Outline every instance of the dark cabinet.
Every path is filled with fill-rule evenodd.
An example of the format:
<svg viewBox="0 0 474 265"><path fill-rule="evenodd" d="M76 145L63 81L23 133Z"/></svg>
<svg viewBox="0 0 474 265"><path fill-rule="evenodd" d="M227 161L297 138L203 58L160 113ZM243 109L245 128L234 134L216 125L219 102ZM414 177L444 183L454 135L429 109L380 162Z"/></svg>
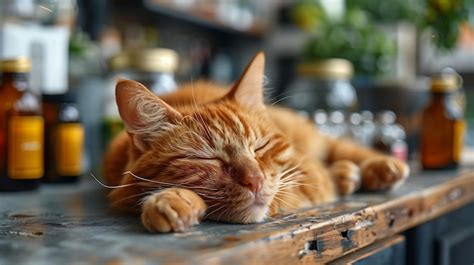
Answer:
<svg viewBox="0 0 474 265"><path fill-rule="evenodd" d="M470 204L450 213L406 231L404 234L406 238L407 250L407 264L426 265L436 264L441 265L470 264L474 264L474 204Z"/></svg>
<svg viewBox="0 0 474 265"><path fill-rule="evenodd" d="M331 262L331 264L350 264L365 265L369 264L386 265L401 265L405 264L405 238L402 236L394 236L394 237L386 239L381 240L374 243L369 246Z"/></svg>
<svg viewBox="0 0 474 265"><path fill-rule="evenodd" d="M401 235L395 236L391 238L380 240L366 247L347 255L332 262L331 264L374 264L399 265L403 264L412 265L449 265L474 264L474 203L459 209L406 231Z"/></svg>

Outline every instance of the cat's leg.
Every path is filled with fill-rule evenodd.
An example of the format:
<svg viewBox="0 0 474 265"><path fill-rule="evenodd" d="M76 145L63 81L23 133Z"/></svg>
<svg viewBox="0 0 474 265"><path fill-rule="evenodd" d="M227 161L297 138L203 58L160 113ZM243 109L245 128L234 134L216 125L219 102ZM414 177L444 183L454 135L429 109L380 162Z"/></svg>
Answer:
<svg viewBox="0 0 474 265"><path fill-rule="evenodd" d="M334 181L338 191L340 195L348 195L353 193L360 188L361 182L361 175L359 166L353 162L349 160L340 160L331 164L329 168L329 173Z"/></svg>
<svg viewBox="0 0 474 265"><path fill-rule="evenodd" d="M328 138L327 141L329 145L327 159L328 163L336 165L337 161L348 160L353 162L360 167L361 185L364 190L375 190L395 188L401 184L409 176L409 168L406 163L396 158L382 154L374 150L367 148L345 139L336 139Z"/></svg>
<svg viewBox="0 0 474 265"><path fill-rule="evenodd" d="M167 188L144 198L142 206L141 220L145 228L151 232L180 232L185 231L194 225L198 224L201 220L207 208L205 202L194 192L188 189L176 188Z"/></svg>

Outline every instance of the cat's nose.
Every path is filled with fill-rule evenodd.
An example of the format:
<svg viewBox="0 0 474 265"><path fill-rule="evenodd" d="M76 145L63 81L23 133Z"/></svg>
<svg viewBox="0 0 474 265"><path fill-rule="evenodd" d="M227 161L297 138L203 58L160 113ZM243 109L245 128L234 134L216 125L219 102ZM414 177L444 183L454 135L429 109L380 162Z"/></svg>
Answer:
<svg viewBox="0 0 474 265"><path fill-rule="evenodd" d="M255 194L256 194L261 190L263 181L263 178L261 174L246 174L241 176L240 176L238 180L239 184L247 188Z"/></svg>
<svg viewBox="0 0 474 265"><path fill-rule="evenodd" d="M235 159L230 169L231 176L232 176L235 182L244 187L247 188L255 194L257 194L261 189L263 184L264 178L263 174L260 169L257 163L251 159L244 158L240 157L242 158Z"/></svg>

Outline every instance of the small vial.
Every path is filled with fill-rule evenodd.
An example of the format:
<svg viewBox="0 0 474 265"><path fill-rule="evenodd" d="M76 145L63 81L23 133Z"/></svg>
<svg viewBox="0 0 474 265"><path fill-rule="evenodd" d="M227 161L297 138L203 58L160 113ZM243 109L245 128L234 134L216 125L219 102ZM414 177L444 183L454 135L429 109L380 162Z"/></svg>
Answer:
<svg viewBox="0 0 474 265"><path fill-rule="evenodd" d="M43 95L43 107L46 126L45 131L45 158L45 182L56 183L73 182L77 181L83 170L83 163L82 159L83 155L84 133L84 129L80 120L80 114L73 97L69 94L61 94L57 95Z"/></svg>

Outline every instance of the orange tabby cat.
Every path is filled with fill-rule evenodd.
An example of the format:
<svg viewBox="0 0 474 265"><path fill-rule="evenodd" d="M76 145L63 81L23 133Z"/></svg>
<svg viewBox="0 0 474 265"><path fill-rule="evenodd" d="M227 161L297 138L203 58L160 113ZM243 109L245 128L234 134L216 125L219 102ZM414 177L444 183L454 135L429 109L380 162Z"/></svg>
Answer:
<svg viewBox="0 0 474 265"><path fill-rule="evenodd" d="M389 189L402 182L410 174L407 165L401 161L355 144L347 140L334 139L319 133L312 124L288 110L264 105L262 89L264 69L264 55L260 52L249 65L238 82L228 91L202 82L181 89L171 94L158 97L137 82L125 80L118 82L116 89L116 98L121 116L126 126L126 132L116 138L112 143L105 157L105 178L109 184L122 185L109 194L112 205L118 208L141 213L141 219L145 228L151 232L183 231L200 222L203 218L234 223L250 223L263 221L267 216L317 204L336 200L338 194L350 194L361 186L366 190Z"/></svg>

